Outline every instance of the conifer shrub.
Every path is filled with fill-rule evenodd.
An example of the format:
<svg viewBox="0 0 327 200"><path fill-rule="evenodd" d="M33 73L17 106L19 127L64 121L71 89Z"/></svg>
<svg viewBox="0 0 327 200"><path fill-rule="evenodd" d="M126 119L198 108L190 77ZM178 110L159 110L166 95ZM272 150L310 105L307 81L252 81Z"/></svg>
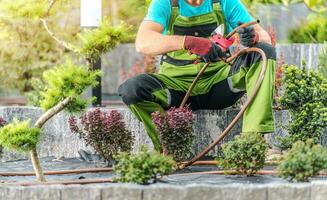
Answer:
<svg viewBox="0 0 327 200"><path fill-rule="evenodd" d="M82 46L79 50L79 53L84 57L91 60L93 62L99 59L102 54L107 52L111 50L118 45L121 41L128 40L130 30L125 24L121 24L117 26L112 26L108 20L104 20L101 24L97 29L89 29L78 35L82 42Z"/></svg>
<svg viewBox="0 0 327 200"><path fill-rule="evenodd" d="M327 19L325 14L320 14L322 15L313 15L308 18L307 22L302 24L298 27L296 27L290 30L288 34L288 39L293 43L322 43L327 40Z"/></svg>
<svg viewBox="0 0 327 200"><path fill-rule="evenodd" d="M291 122L287 127L288 135L283 137L279 137L280 147L283 149L287 149L291 148L294 142L300 140L304 142L308 139L313 139L314 143L319 143L324 130L327 126L327 79L320 74L314 71L307 71L294 66L285 66L282 68L283 72L283 77L282 79L284 92L280 100L281 106L285 109L289 110L291 117Z"/></svg>
<svg viewBox="0 0 327 200"><path fill-rule="evenodd" d="M139 153L132 155L124 152L119 154L114 158L119 162L114 166L114 170L119 176L115 181L123 182L127 182L141 184L148 184L156 181L158 175L166 175L170 173L173 169L175 165L175 162L172 157L168 156L161 155L159 152L155 151L149 152L146 147L142 146L142 147Z"/></svg>
<svg viewBox="0 0 327 200"><path fill-rule="evenodd" d="M291 181L306 182L308 181L310 177L318 175L321 170L327 170L327 149L319 145L315 145L313 141L309 139L305 142L301 141L297 141L287 153L278 167L278 172L280 177L287 179Z"/></svg>
<svg viewBox="0 0 327 200"><path fill-rule="evenodd" d="M164 115L159 112L152 113L152 119L158 131L160 140L164 153L172 156L177 162L187 159L191 151L195 136L193 128L193 115L191 110L188 106L181 108L175 108L173 107L168 110Z"/></svg>
<svg viewBox="0 0 327 200"><path fill-rule="evenodd" d="M36 148L37 143L41 134L41 129L37 128L30 127L30 121L19 121L15 118L12 123L3 126L0 130L0 144L5 148L16 151L21 152L28 152Z"/></svg>
<svg viewBox="0 0 327 200"><path fill-rule="evenodd" d="M64 64L58 66L53 69L49 70L44 73L44 78L46 82L46 85L43 92L41 92L42 100L41 98L40 106L46 110L48 110L53 107L61 101L68 97L73 99L65 109L70 112L74 113L83 111L90 102L90 100L82 99L81 95L85 92L86 88L91 86L93 87L98 85L97 78L102 73L99 71L92 71L85 67L76 65L71 62L72 61L68 61Z"/></svg>
<svg viewBox="0 0 327 200"><path fill-rule="evenodd" d="M131 152L134 138L131 133L126 127L125 123L121 114L117 111L113 110L108 114L103 112L98 108L84 114L80 117L80 121L81 127L79 127L77 119L73 117L69 118L69 123L71 131L76 134L85 141L87 145L89 145L106 160L110 162L113 160L113 156L120 152Z"/></svg>
<svg viewBox="0 0 327 200"><path fill-rule="evenodd" d="M237 173L244 175L254 175L259 169L263 168L266 156L266 153L268 145L262 135L263 134L257 133L247 132L236 136L233 140L222 145L222 153L224 154L216 158L218 167L223 167L226 173L230 170L236 170Z"/></svg>

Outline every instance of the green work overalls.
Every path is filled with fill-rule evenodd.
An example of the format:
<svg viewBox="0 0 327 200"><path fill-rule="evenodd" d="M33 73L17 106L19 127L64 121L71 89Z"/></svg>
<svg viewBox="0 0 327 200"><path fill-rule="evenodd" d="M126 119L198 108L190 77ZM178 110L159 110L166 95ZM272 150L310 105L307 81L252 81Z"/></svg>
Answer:
<svg viewBox="0 0 327 200"><path fill-rule="evenodd" d="M180 50L163 55L161 61L160 69L158 73L152 74L140 74L124 82L119 88L118 92L123 101L144 125L147 132L153 143L156 150L161 150L159 138L155 127L151 119L151 113L158 111L164 113L164 110L168 109L173 106L178 107L193 80L205 63L192 64L197 57L196 55L189 55L186 50ZM232 105L246 93L251 93L258 78L260 71L261 56L256 53L249 53L238 57L231 66L223 62L217 62L210 65L193 90L188 102L192 110L205 109L220 109L228 107ZM261 48L266 54L268 58L268 65L264 80L253 102L244 113L242 132L260 132L265 133L274 131L274 121L272 109L273 100L274 84L275 63L276 57L275 49L270 45L265 43L257 43L256 47ZM209 37L218 25L225 23L218 0L213 0L213 11L210 13L192 17L187 17L179 15L179 10L178 5L173 5L168 34L173 35L191 35L199 37Z"/></svg>

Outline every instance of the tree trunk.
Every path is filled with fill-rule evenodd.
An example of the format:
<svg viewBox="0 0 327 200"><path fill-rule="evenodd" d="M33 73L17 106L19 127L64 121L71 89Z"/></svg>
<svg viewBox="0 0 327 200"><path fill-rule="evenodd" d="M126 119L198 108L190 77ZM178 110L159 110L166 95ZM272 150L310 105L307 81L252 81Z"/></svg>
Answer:
<svg viewBox="0 0 327 200"><path fill-rule="evenodd" d="M30 152L30 154L32 163L36 176L37 180L40 182L46 182L46 180L44 176L42 168L39 161L36 149L35 149Z"/></svg>
<svg viewBox="0 0 327 200"><path fill-rule="evenodd" d="M34 127L39 128L41 129L46 122L55 115L61 111L70 103L72 99L69 97L67 97L67 98L60 102L55 106L50 109L46 112L38 119L34 125ZM38 181L42 182L46 182L46 180L44 176L42 168L39 161L38 155L36 149L33 149L30 153L32 164Z"/></svg>

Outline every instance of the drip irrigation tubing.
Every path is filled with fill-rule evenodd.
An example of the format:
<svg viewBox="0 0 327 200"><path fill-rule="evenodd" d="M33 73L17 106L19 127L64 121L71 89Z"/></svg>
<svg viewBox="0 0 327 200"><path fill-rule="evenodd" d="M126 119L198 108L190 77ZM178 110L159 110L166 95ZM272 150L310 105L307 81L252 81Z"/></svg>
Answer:
<svg viewBox="0 0 327 200"><path fill-rule="evenodd" d="M91 173L108 172L112 172L113 170L113 168L87 168L85 169L64 170L60 170L46 171L45 170L44 175L56 175L73 174ZM0 176L35 176L35 172L0 172Z"/></svg>

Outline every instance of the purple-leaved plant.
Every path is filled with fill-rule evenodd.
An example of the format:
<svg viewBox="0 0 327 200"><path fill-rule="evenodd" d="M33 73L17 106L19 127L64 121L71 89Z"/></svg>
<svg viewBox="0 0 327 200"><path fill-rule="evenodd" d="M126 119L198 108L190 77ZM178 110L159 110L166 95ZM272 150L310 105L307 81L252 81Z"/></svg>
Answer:
<svg viewBox="0 0 327 200"><path fill-rule="evenodd" d="M0 117L0 128L7 124L7 122L4 118Z"/></svg>
<svg viewBox="0 0 327 200"><path fill-rule="evenodd" d="M160 141L162 145L164 153L173 156L174 159L179 162L184 160L188 157L192 147L195 136L194 137L193 122L193 114L189 106L181 108L177 108L173 107L166 111L165 115L163 115L159 112L152 113L152 119L158 131Z"/></svg>
<svg viewBox="0 0 327 200"><path fill-rule="evenodd" d="M113 110L108 114L104 112L98 108L84 114L80 117L80 121L81 125L79 127L77 118L72 117L69 119L69 123L71 132L78 134L80 138L84 139L87 145L92 146L96 152L100 154L105 159L109 162L113 160L113 156L120 152L130 152L132 148L134 138L131 133L126 127L125 123L121 114L117 111Z"/></svg>

